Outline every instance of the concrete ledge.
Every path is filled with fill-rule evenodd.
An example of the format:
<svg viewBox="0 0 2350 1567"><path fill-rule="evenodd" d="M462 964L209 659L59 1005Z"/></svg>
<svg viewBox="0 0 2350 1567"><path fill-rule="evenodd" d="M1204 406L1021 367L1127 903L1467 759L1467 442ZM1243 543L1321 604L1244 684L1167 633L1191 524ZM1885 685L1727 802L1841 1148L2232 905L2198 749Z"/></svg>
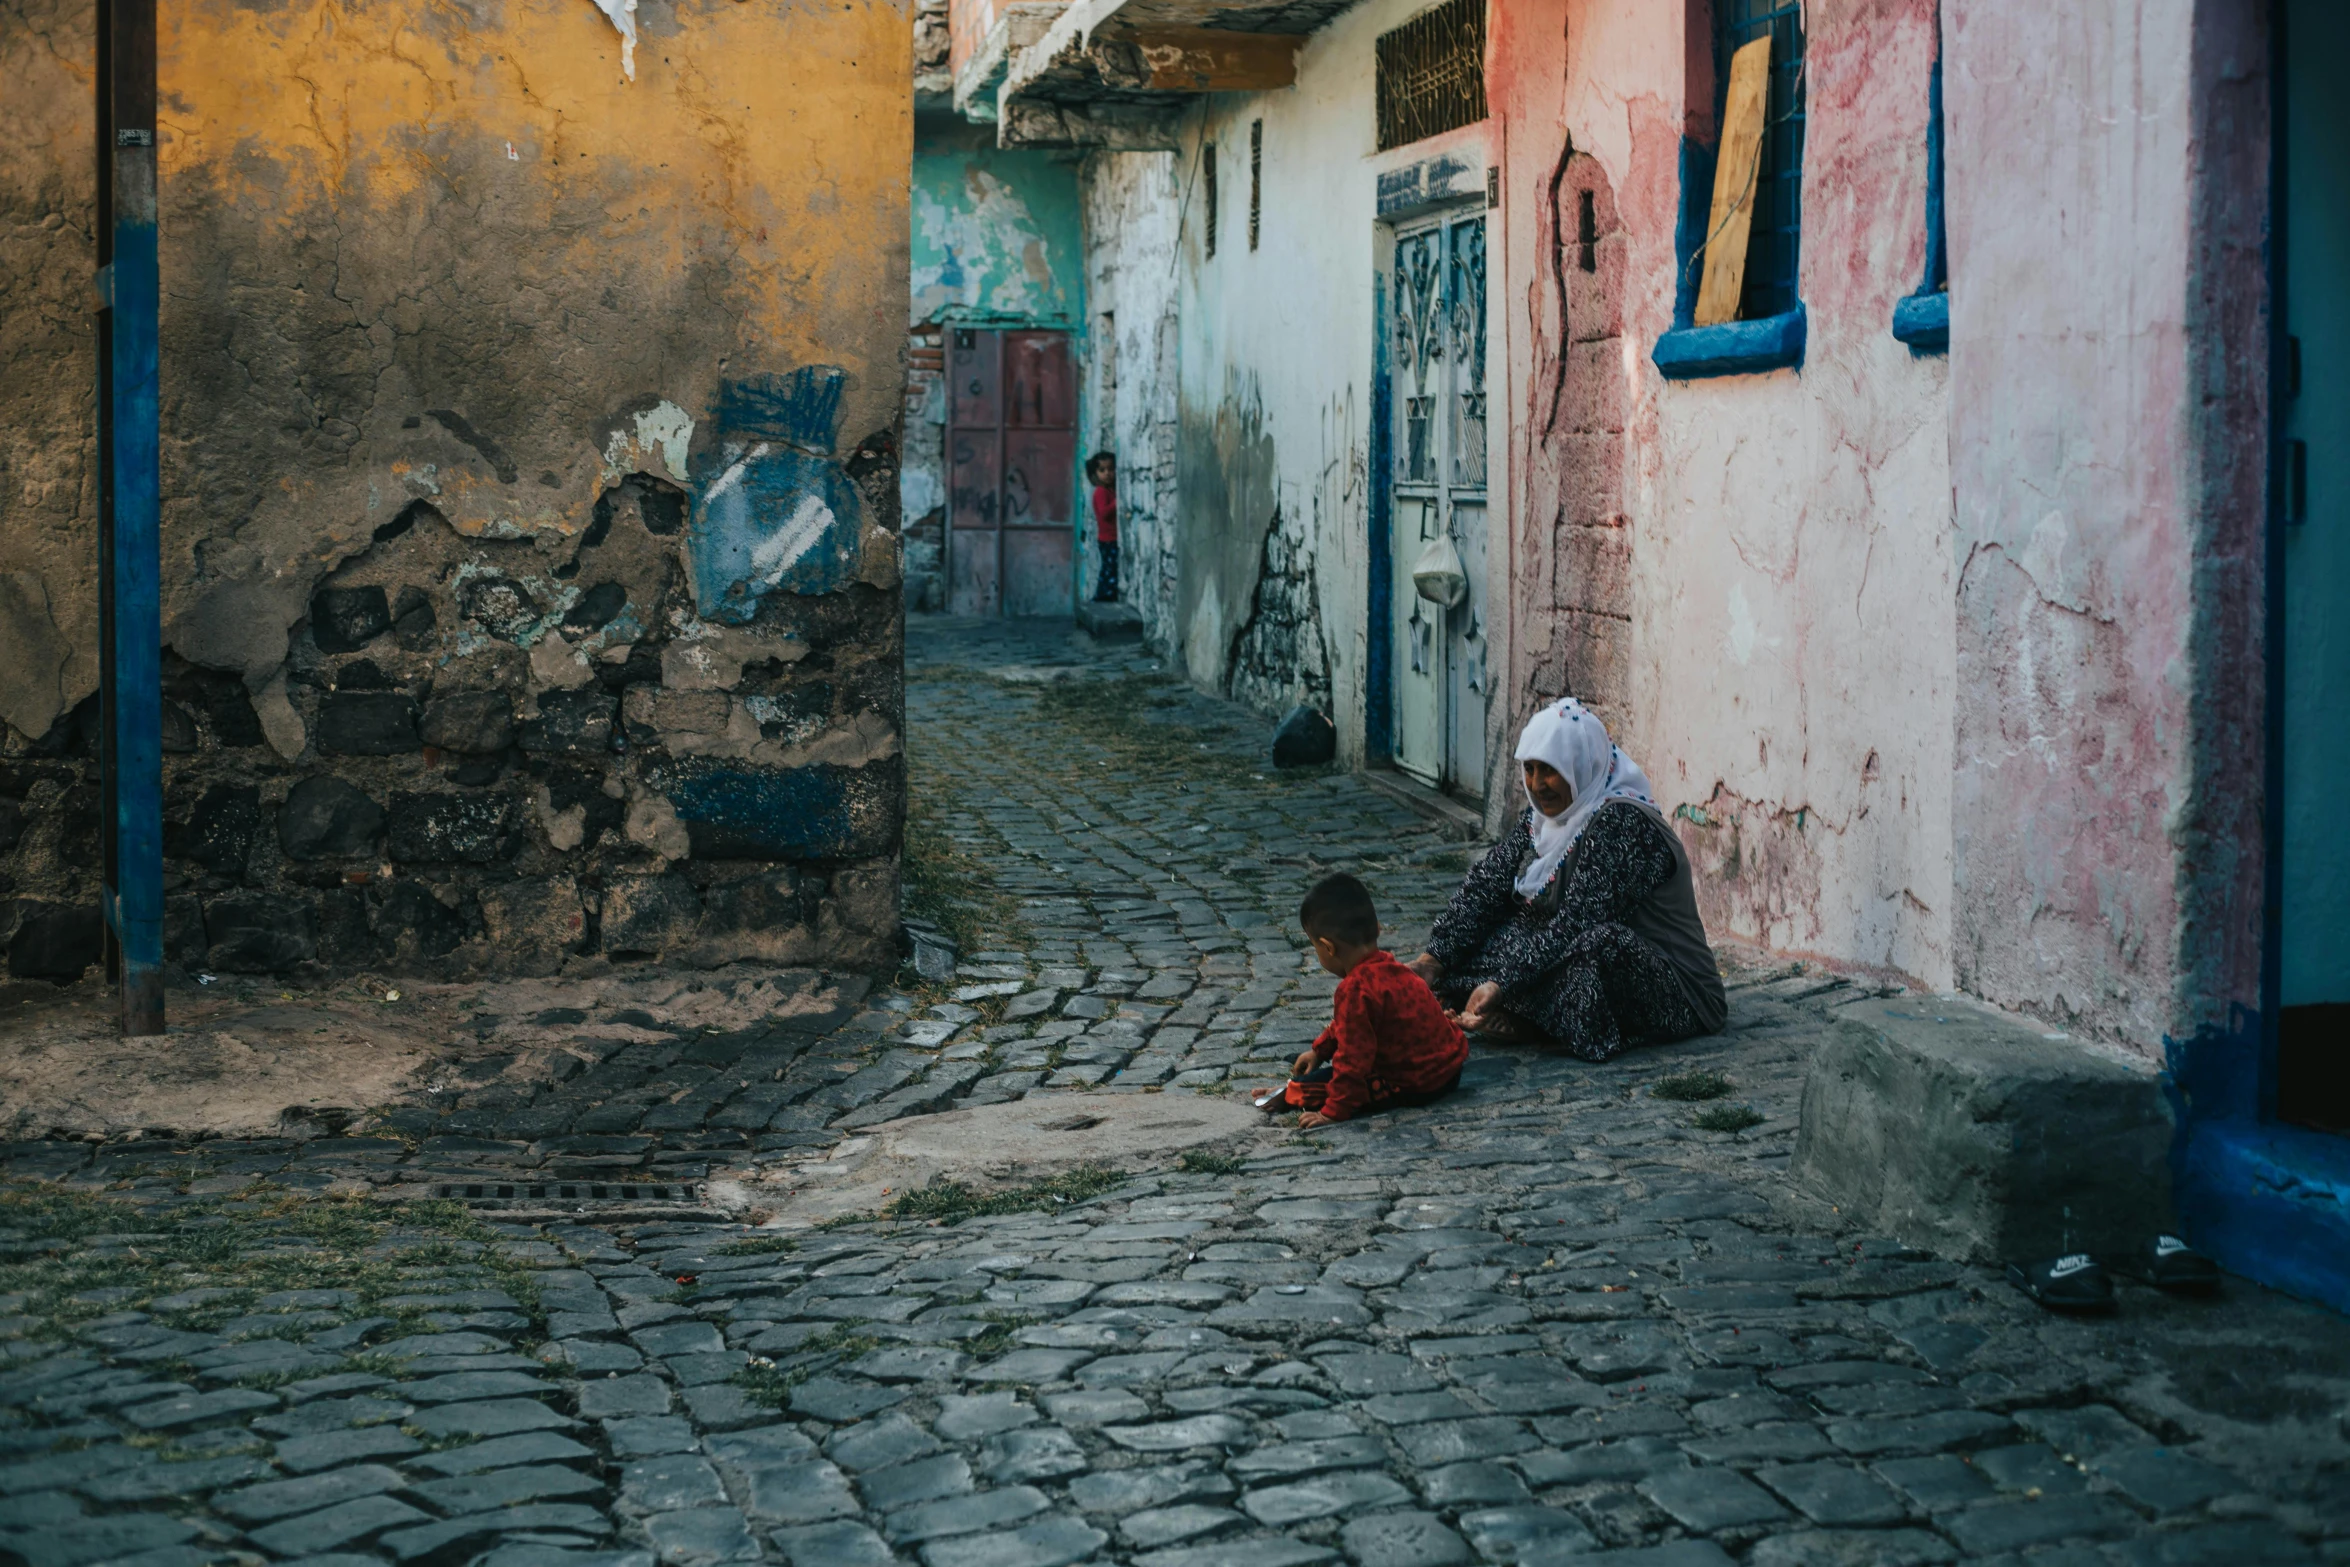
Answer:
<svg viewBox="0 0 2350 1567"><path fill-rule="evenodd" d="M2053 1040L1969 1001L1902 997L1841 1008L1806 1077L1792 1174L1861 1224L1943 1255L1982 1263L2045 1257L2076 1249L2117 1257L2173 1224L2169 1164L2174 1122L2156 1070L2069 1040Z"/></svg>
<svg viewBox="0 0 2350 1567"><path fill-rule="evenodd" d="M1112 641L1138 641L1143 637L1144 629L1142 617L1132 606L1121 602L1103 603L1082 600L1076 605L1075 616L1078 626L1097 640Z"/></svg>

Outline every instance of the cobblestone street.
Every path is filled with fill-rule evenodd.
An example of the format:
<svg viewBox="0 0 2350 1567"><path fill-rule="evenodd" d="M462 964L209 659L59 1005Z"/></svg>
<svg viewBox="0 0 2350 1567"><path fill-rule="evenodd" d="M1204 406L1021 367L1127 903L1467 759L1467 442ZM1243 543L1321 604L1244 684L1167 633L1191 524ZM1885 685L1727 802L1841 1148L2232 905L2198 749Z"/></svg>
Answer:
<svg viewBox="0 0 2350 1567"><path fill-rule="evenodd" d="M1184 687L1134 644L1105 650L1051 627L916 620L909 632L910 908L962 943L952 978L667 972L631 981L631 1004L472 1017L503 1054L491 1086L373 1112L332 1137L11 1143L0 1222L0 1557L43 1567L279 1560L541 1567L777 1561L795 1567L1537 1566L1569 1558L1670 1567L2027 1561L2053 1567L2350 1562L2350 1323L2241 1282L2203 1303L2124 1283L2116 1317L2073 1321L2039 1312L1997 1276L1849 1229L1786 1182L1807 1051L1843 1008L1889 993L1734 950L1726 1034L1593 1067L1533 1050L1480 1047L1451 1099L1302 1135L1279 1129L1014 1184L897 1192L893 1211L785 1230L718 1206L721 1191L786 1191L908 1118L1069 1092L1220 1096L1275 1082L1325 1019L1331 988L1294 926L1303 888L1335 867L1366 879L1400 952L1415 948L1475 849L1464 829L1355 774L1273 771L1265 722Z"/></svg>

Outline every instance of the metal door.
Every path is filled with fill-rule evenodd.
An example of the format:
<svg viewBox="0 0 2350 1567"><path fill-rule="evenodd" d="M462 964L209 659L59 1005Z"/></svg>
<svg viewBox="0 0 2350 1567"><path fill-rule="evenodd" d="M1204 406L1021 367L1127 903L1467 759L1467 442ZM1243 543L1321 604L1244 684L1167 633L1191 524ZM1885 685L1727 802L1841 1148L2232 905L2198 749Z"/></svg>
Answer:
<svg viewBox="0 0 2350 1567"><path fill-rule="evenodd" d="M1396 319L1392 496L1395 602L1395 759L1399 767L1427 782L1480 796L1484 788L1486 696L1485 580L1487 504L1485 238L1483 213L1449 214L1396 230L1392 266ZM1449 541L1466 584L1455 604L1415 587L1415 570L1438 559L1438 541Z"/></svg>
<svg viewBox="0 0 2350 1567"><path fill-rule="evenodd" d="M1068 336L1060 332L956 327L948 333L948 607L952 614L1038 616L1070 613L1074 547L1076 442L1074 376Z"/></svg>

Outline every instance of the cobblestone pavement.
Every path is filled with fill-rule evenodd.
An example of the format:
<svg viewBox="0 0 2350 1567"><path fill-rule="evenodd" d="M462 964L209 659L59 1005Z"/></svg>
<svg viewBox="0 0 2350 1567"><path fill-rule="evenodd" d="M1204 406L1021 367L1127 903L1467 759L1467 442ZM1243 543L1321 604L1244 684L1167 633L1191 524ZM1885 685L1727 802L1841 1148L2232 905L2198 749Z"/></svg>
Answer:
<svg viewBox="0 0 2350 1567"><path fill-rule="evenodd" d="M1359 871L1407 947L1439 904L1468 846L1357 777L1266 775L1264 725L1160 679L1138 651L1102 655L1035 628L916 627L910 692L923 909L971 938L947 986L873 990L847 976L649 979L632 1008L475 1018L476 1029L551 1063L540 1084L390 1111L338 1138L10 1145L0 1225L0 1554L40 1566L252 1560L491 1565L787 1562L793 1567L1262 1567L1607 1561L1662 1566L2029 1561L2052 1567L2350 1561L2350 1324L2239 1283L2218 1303L2179 1302L2130 1286L2109 1322L2042 1316L1992 1275L1846 1230L1784 1182L1807 1043L1862 989L1796 966L1738 957L1729 1033L1595 1068L1526 1051L1481 1051L1453 1099L1226 1156L1063 1178L988 1203L781 1235L709 1211L704 1178L816 1157L884 1120L1069 1087L1203 1094L1270 1080L1319 1023L1330 988L1290 930L1298 891L1331 865Z"/></svg>

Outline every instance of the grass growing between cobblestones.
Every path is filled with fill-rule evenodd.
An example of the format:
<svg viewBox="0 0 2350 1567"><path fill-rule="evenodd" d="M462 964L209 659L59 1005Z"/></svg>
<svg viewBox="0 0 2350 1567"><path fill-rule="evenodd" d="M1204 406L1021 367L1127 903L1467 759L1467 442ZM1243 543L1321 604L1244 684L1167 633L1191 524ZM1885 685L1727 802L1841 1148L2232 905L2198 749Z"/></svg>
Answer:
<svg viewBox="0 0 2350 1567"><path fill-rule="evenodd" d="M497 1288L512 1298L536 1325L541 1322L533 1273L495 1253L496 1234L459 1203L431 1201L392 1205L359 1199L309 1197L253 1187L239 1198L186 1201L159 1208L47 1187L18 1187L0 1193L0 1294L14 1315L34 1319L28 1337L60 1339L91 1318L126 1310L147 1310L175 1329L208 1331L274 1293L298 1290L350 1290L367 1306L403 1322L425 1317L430 1306L378 1304L395 1296L427 1296L438 1288Z"/></svg>
<svg viewBox="0 0 2350 1567"><path fill-rule="evenodd" d="M906 917L938 926L967 954L998 941L1021 945L1028 937L1015 899L996 888L992 866L948 831L948 822L961 806L953 778L945 769L926 761L924 752L910 749L907 810L902 850L902 912Z"/></svg>
<svg viewBox="0 0 2350 1567"><path fill-rule="evenodd" d="M753 1402L779 1411L788 1408L792 1390L812 1376L879 1348L879 1339L844 1325L834 1325L810 1336L782 1362L758 1356L729 1379Z"/></svg>
<svg viewBox="0 0 2350 1567"><path fill-rule="evenodd" d="M1183 1151L1177 1160L1178 1168L1189 1173L1216 1175L1239 1174L1245 1167L1245 1161L1237 1157L1194 1149Z"/></svg>
<svg viewBox="0 0 2350 1567"><path fill-rule="evenodd" d="M1668 1076L1660 1080L1651 1091L1653 1098L1683 1102L1699 1102L1726 1097L1733 1089L1731 1081L1721 1073L1705 1070L1693 1070Z"/></svg>
<svg viewBox="0 0 2350 1567"><path fill-rule="evenodd" d="M1038 712L1081 732L1086 744L1079 754L1108 763L1126 776L1192 777L1227 783L1264 781L1271 773L1264 760L1235 755L1220 747L1231 731L1221 726L1212 729L1149 717L1152 710L1182 706L1187 698L1171 681L1151 675L1128 675L1110 678L1064 680L1042 688L1038 698Z"/></svg>
<svg viewBox="0 0 2350 1567"><path fill-rule="evenodd" d="M1743 1104L1710 1106L1693 1117L1690 1124L1697 1129L1718 1132L1740 1132L1762 1123L1767 1118L1751 1107Z"/></svg>
<svg viewBox="0 0 2350 1567"><path fill-rule="evenodd" d="M973 1218L1052 1208L1098 1197L1129 1179L1125 1171L1104 1167L1082 1167L1043 1180L988 1193L978 1193L959 1181L937 1181L898 1197L883 1209L883 1217L895 1220L927 1220L951 1226Z"/></svg>

